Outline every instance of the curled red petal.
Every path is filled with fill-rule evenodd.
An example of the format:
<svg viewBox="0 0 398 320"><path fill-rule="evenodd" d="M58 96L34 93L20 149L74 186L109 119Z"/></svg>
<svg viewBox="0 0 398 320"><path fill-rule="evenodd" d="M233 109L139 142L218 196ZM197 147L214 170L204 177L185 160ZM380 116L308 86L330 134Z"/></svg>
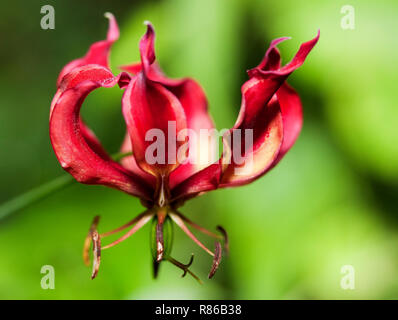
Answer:
<svg viewBox="0 0 398 320"><path fill-rule="evenodd" d="M276 94L278 101L281 109L283 122L283 136L284 134L283 142L278 155L273 164L274 166L281 160L288 150L292 147L298 136L301 130L303 121L302 106L300 98L296 91L290 86L285 82L278 90Z"/></svg>
<svg viewBox="0 0 398 320"><path fill-rule="evenodd" d="M279 52L276 45L288 38L280 38L273 41L259 66L249 71L250 78L242 87L242 103L240 112L235 125L224 138L224 150L222 158L219 162L200 171L177 185L172 191L173 196L177 199L183 200L201 193L221 187L226 187L246 184L260 177L273 167L284 153L289 149L296 139L301 127L301 104L299 104L298 96L293 94L284 83L288 76L303 63L306 57L318 41L319 37L319 31L315 38L301 45L297 53L290 63L281 68ZM245 129L251 129L253 136L253 146L246 151ZM234 155L237 151L235 147L239 145L241 160L238 164L235 160ZM278 101L276 92L283 85L280 93L283 110ZM233 136L234 130L240 130L240 141ZM285 121L286 122L286 143L283 139ZM212 176L212 173L217 171L221 174ZM284 121L281 113L286 112Z"/></svg>
<svg viewBox="0 0 398 320"><path fill-rule="evenodd" d="M82 133L79 111L84 100L91 91L100 87L110 87L122 81L123 75L97 81L88 80L80 83L61 92L54 103L52 112L50 118L50 136L52 145L58 160L63 168L67 171L79 182L89 184L99 184L109 186L144 199L150 199L153 191L140 177L134 175L112 160L106 159L93 150Z"/></svg>
<svg viewBox="0 0 398 320"><path fill-rule="evenodd" d="M183 181L172 189L172 201L176 202L180 201L184 201L188 199L196 196L205 192L211 191L217 189L219 185L222 169L221 163L218 162L211 165L192 175Z"/></svg>
<svg viewBox="0 0 398 320"><path fill-rule="evenodd" d="M301 100L299 96L292 87L288 85L286 81L285 81L278 90L276 94L281 110L283 122L283 134L284 136L282 145L279 153L272 166L275 166L283 157L288 150L292 147L298 136L301 130L303 121ZM281 42L290 38L284 37L286 38L280 38L272 41L270 46L264 58L257 68L258 68L264 71L271 70L276 70L280 68L280 53L276 46Z"/></svg>
<svg viewBox="0 0 398 320"><path fill-rule="evenodd" d="M270 75L287 76L302 65L306 58L318 41L320 36L320 30L318 30L316 37L311 40L306 42L301 45L298 51L294 57L289 63L284 66L280 68L275 68L275 64L269 63L276 60L278 53L276 45L282 41L283 41L289 38L281 38L277 39L272 42L270 47L267 51L266 57L263 61L259 66L248 71L249 76L252 77L258 76L259 77L268 76ZM275 57L271 58L271 55Z"/></svg>
<svg viewBox="0 0 398 320"><path fill-rule="evenodd" d="M210 156L204 156L204 154L209 155L214 148L212 146L212 141L207 135L200 135L200 130L210 130L214 128L213 121L208 111L208 103L204 91L197 82L190 78L178 79L171 79L165 76L155 61L151 66L147 68L145 75L150 81L158 83L164 86L176 96L183 108L186 117L187 125L187 129L191 130L199 140L189 139L189 154L190 158L184 163L179 165L170 175L170 187L172 188L181 182L194 174L209 165L210 161L203 161L198 158L210 158ZM135 74L142 72L142 63L138 63L121 67L122 70Z"/></svg>
<svg viewBox="0 0 398 320"><path fill-rule="evenodd" d="M161 85L147 80L141 71L137 76L132 79L123 95L122 104L123 113L127 127L131 140L135 158L141 169L156 176L167 175L178 166L177 151L181 145L185 144L185 137L177 141L177 136L180 131L186 129L186 120L184 111L177 97L165 87Z"/></svg>
<svg viewBox="0 0 398 320"><path fill-rule="evenodd" d="M119 31L117 23L115 17L110 13L106 13L105 17L109 19L109 24L107 36L107 40L98 41L91 45L88 51L84 57L73 60L63 67L58 77L57 86L59 86L64 76L70 72L75 68L86 65L93 64L97 64L109 68L109 57L110 49L112 45L119 37Z"/></svg>
<svg viewBox="0 0 398 320"><path fill-rule="evenodd" d="M188 147L189 151L189 158L185 162L181 164L171 173L169 182L171 188L177 185L181 182L209 165L212 161L210 155L214 149L213 145L214 141L204 134L200 135L200 130L210 130L214 128L214 123L208 111L208 104L207 99L203 90L197 82L190 78L178 79L171 79L165 76L159 67L156 62L146 69L145 77L153 82L161 84L174 94L182 105L186 117L187 125L187 129L191 130L197 139L189 135ZM142 63L121 67L122 70L135 74L142 72ZM207 159L210 161L205 161Z"/></svg>
<svg viewBox="0 0 398 320"><path fill-rule="evenodd" d="M264 57L260 64L256 67L260 69L261 70L275 70L280 68L280 54L278 48L277 50L277 45L282 42L291 38L287 37L281 37L283 38L278 38L271 41L269 48L268 48ZM250 70L249 73L251 72Z"/></svg>
<svg viewBox="0 0 398 320"><path fill-rule="evenodd" d="M253 117L242 117L242 121L231 130L229 134L229 146L231 153L230 163L224 172L221 181L221 187L247 184L264 174L270 167L278 155L283 139L283 125L281 113L279 106L275 98L269 103L262 101L262 92L267 90L267 83L257 79L251 79L243 88L242 92L243 98L241 110L250 109L258 109L256 113ZM246 134L252 134L252 145L246 145ZM235 138L234 133L235 130L239 130L240 136ZM246 132L251 129L251 133ZM238 162L238 157L241 157Z"/></svg>
<svg viewBox="0 0 398 320"><path fill-rule="evenodd" d="M99 65L89 65L76 68L66 75L61 82L57 91L52 101L50 109L50 119L55 105L62 93L66 90L78 85L80 83L88 80L97 81L101 81L106 79L113 78L113 74L106 68ZM110 160L110 157L104 149L92 130L87 126L80 117L80 125L81 133L87 144L100 156L104 159ZM127 75L122 76L126 77Z"/></svg>
<svg viewBox="0 0 398 320"><path fill-rule="evenodd" d="M144 72L145 72L148 67L155 61L155 52L154 48L155 34L153 26L148 22L144 22L147 26L147 31L140 41L139 46L140 54Z"/></svg>
<svg viewBox="0 0 398 320"><path fill-rule="evenodd" d="M319 30L317 36L313 39L301 45L294 58L287 65L280 67L280 57L276 45L287 38L282 38L274 40L259 66L249 71L251 79L242 86L242 104L238 119L234 127L230 132L230 143L232 155L232 161L223 174L220 187L246 184L256 179L267 172L293 144L301 128L301 104L297 104L297 95L293 95L284 83L287 78L292 72L303 64L305 59L319 39ZM241 131L241 141L237 143L232 135L234 129L244 130L253 129L253 147L245 153L244 131ZM244 161L236 162L234 157L237 145L239 148L238 156L243 155ZM276 93L280 90L284 104L282 112ZM287 138L283 136L286 130ZM285 117L281 116L285 111ZM294 103L291 102L294 96ZM289 103L285 100L289 99Z"/></svg>
<svg viewBox="0 0 398 320"><path fill-rule="evenodd" d="M155 60L155 54L154 45L155 33L151 24L147 22L147 32L140 41L141 63L137 63L121 67L121 69L133 74L144 72L146 79L164 86L175 95L181 104L186 115L187 127L193 134L189 136L188 146L189 152L189 158L171 173L169 182L171 189L189 177L198 172L213 162L210 156L213 146L214 141L205 135L200 135L200 129L209 130L214 128L213 122L208 112L208 105L206 97L202 89L199 84L190 78L176 79L171 79L164 75L164 74ZM207 157L209 161L204 161ZM201 140L194 139L196 137Z"/></svg>
<svg viewBox="0 0 398 320"><path fill-rule="evenodd" d="M83 82L88 80L95 81L103 81L107 79L113 79L113 75L109 69L99 65L86 65L74 69L66 75L61 82L57 91L52 101L50 109L50 118L55 105L62 93L66 90L74 87ZM110 156L106 152L92 130L87 126L80 117L80 123L81 133L89 146L99 155L106 160L110 160ZM119 86L124 87L129 81L130 77L126 73L122 73L119 77Z"/></svg>

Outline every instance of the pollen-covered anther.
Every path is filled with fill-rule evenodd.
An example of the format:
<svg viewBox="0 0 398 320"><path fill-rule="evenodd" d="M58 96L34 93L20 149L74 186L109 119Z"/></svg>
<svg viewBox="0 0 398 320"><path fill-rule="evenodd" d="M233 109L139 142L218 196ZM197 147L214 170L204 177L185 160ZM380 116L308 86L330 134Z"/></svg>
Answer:
<svg viewBox="0 0 398 320"><path fill-rule="evenodd" d="M229 253L229 240L228 235L226 231L222 226L218 225L216 228L222 235L224 243L224 249L226 254L228 255Z"/></svg>
<svg viewBox="0 0 398 320"><path fill-rule="evenodd" d="M163 229L163 222L160 222L160 218L159 221L156 226L156 251L157 249L156 261L158 262L162 261L164 253L164 248Z"/></svg>
<svg viewBox="0 0 398 320"><path fill-rule="evenodd" d="M93 241L93 232L96 231L99 221L100 217L99 216L95 216L91 225L88 233L85 239L83 250L83 259L84 263L88 266L90 265L90 256L89 252L90 250L91 244Z"/></svg>
<svg viewBox="0 0 398 320"><path fill-rule="evenodd" d="M94 279L97 275L99 270L101 257L101 240L100 236L97 231L98 230L96 230L92 232L93 250L93 268L92 272L91 279Z"/></svg>
<svg viewBox="0 0 398 320"><path fill-rule="evenodd" d="M99 215L94 218L87 236L84 243L83 254L83 259L85 264L88 265L90 264L90 254L89 254L91 243L93 244L93 268L91 278L93 279L97 276L99 269L101 257L101 250L109 248L123 241L129 237L137 231L149 221L153 214L149 209L124 225L118 228L108 232L101 234L98 233L97 228L99 221ZM125 229L134 224L135 224L132 229L123 236L117 240L101 248L101 239Z"/></svg>
<svg viewBox="0 0 398 320"><path fill-rule="evenodd" d="M210 279L213 277L217 270L220 264L222 258L222 254L221 245L220 243L216 241L215 244L215 253L214 255L212 267L208 277Z"/></svg>

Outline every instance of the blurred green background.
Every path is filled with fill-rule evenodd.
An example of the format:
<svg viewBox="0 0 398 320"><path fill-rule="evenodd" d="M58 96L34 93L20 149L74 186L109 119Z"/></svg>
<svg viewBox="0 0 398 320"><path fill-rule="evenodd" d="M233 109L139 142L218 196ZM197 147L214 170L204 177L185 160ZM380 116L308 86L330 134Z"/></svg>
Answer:
<svg viewBox="0 0 398 320"><path fill-rule="evenodd" d="M396 1L284 1L193 0L137 1L14 1L2 5L0 65L0 203L64 174L50 146L48 134L48 114L58 72L67 62L83 55L92 42L105 38L107 22L103 15L106 11L114 12L121 30L121 38L114 46L111 57L114 73L117 66L138 60L138 42L145 30L143 20L151 20L157 32L156 46L158 61L170 77L192 76L203 85L210 103L210 111L219 129L232 127L240 106L240 87L247 78L245 71L259 63L270 41L276 37L291 36L291 40L280 45L284 63L289 61L301 43L314 37L318 28L322 30L320 41L303 65L288 80L300 92L304 107L304 128L297 143L280 164L263 178L248 186L212 192L189 202L181 210L190 218L209 228L221 224L229 231L231 252L212 281L205 279L212 260L178 230L173 256L185 262L192 251L197 255L192 269L205 281L201 287L191 278L180 279L181 271L166 263L162 267L158 281L152 279L148 226L128 240L103 254L100 275L93 281L81 258L83 240L94 215L101 214L100 232L121 225L143 210L139 201L120 192L100 186L74 185L0 221L0 299L156 299L160 298L237 299L398 299L398 118L397 63L398 41L396 35L398 5ZM95 91L85 102L83 115L110 153L117 152L125 131L120 102L121 90L115 88ZM40 7L49 3L55 7L55 30L41 30ZM55 290L43 290L40 285L42 265L52 265L55 269ZM355 269L355 290L343 290L340 286L343 265L352 265ZM347 4L355 7L355 30L341 29L342 6Z"/></svg>

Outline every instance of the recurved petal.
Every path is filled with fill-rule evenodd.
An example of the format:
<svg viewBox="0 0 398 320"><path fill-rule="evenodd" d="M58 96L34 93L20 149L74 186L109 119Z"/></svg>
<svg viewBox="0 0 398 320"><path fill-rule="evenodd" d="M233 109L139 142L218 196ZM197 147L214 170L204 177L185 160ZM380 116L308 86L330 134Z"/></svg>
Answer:
<svg viewBox="0 0 398 320"><path fill-rule="evenodd" d="M276 46L280 42L286 40L286 38L277 39L272 42L263 60L259 66L249 71L250 80L242 86L242 106L237 121L229 136L229 143L232 155L231 163L223 174L220 187L246 184L261 176L274 166L293 144L301 128L301 106L297 95L284 82L292 72L303 64L307 56L319 39L319 30L317 36L313 39L301 45L294 58L286 65L280 68L280 56ZM246 129L252 130L253 142L252 147L245 142ZM235 139L234 134L236 130L240 130L240 139ZM281 95L281 101L278 100Z"/></svg>
<svg viewBox="0 0 398 320"><path fill-rule="evenodd" d="M140 72L144 72L146 79L164 86L175 95L183 107L186 117L188 133L188 159L175 170L171 173L169 183L172 188L187 178L215 161L211 156L214 148L214 140L206 134L200 134L200 130L210 130L214 128L213 122L208 112L208 105L206 97L202 89L198 83L191 78L175 79L169 78L164 74L155 60L155 54L154 45L155 33L151 24L147 22L147 31L140 43L141 63L137 63L121 67L121 69L132 74L137 74Z"/></svg>
<svg viewBox="0 0 398 320"><path fill-rule="evenodd" d="M279 105L281 109L283 122L283 136L284 134L283 142L278 155L274 162L272 166L275 166L283 157L286 153L293 145L298 137L301 130L303 121L302 106L300 98L296 91L290 86L285 82L278 90L276 94Z"/></svg>
<svg viewBox="0 0 398 320"><path fill-rule="evenodd" d="M289 63L284 66L280 68L279 65L279 53L276 47L277 44L289 38L280 38L273 41L270 46L263 60L259 66L248 71L249 77L256 77L254 76L262 77L271 75L286 76L286 77L303 64L306 58L318 41L320 36L320 32L319 29L315 38L302 44L294 57Z"/></svg>
<svg viewBox="0 0 398 320"><path fill-rule="evenodd" d="M84 57L73 60L63 67L58 77L57 86L59 86L64 76L75 68L86 65L93 64L97 64L109 68L109 57L110 49L112 45L119 37L119 31L117 23L115 17L110 13L106 13L105 17L109 19L109 24L107 36L107 40L98 41L91 45L88 51Z"/></svg>
<svg viewBox="0 0 398 320"><path fill-rule="evenodd" d="M153 190L139 177L134 175L115 162L98 153L87 139L87 134L84 127L82 130L79 114L82 103L88 94L92 91L100 87L110 87L122 81L122 75L117 76L97 81L88 80L82 82L59 93L59 95L53 103L53 109L50 118L50 137L52 145L58 160L63 168L71 174L77 181L87 184L100 184L115 188L144 199L150 199Z"/></svg>
<svg viewBox="0 0 398 320"><path fill-rule="evenodd" d="M114 75L105 67L98 65L87 65L85 66L77 67L70 72L63 78L52 101L50 109L50 119L55 105L64 91L74 87L83 82L88 80L101 82L114 79ZM81 133L89 146L99 155L106 160L110 160L110 157L104 149L92 130L87 126L80 117L80 123ZM122 73L118 78L119 86L124 87L129 82L130 78L128 74Z"/></svg>
<svg viewBox="0 0 398 320"><path fill-rule="evenodd" d="M280 68L280 55L279 51L277 47L278 44L286 40L291 39L288 37L281 37L283 38L278 38L271 41L269 48L268 48L264 57L260 64L256 67L260 69L261 70L275 70Z"/></svg>
<svg viewBox="0 0 398 320"><path fill-rule="evenodd" d="M288 150L292 147L298 136L301 130L303 121L301 100L299 96L291 86L285 81L278 90L276 94L282 113L284 134L282 146L279 153L272 166L275 166L283 157ZM264 71L280 70L280 54L276 46L278 43L290 38L280 38L271 42L270 48L267 51L263 60L257 68L254 68ZM316 38L302 45L299 52L290 64L294 66L301 65L306 56L319 39L319 30ZM248 74L256 75L256 71L252 70ZM292 68L288 66L283 67L286 69Z"/></svg>
<svg viewBox="0 0 398 320"><path fill-rule="evenodd" d="M145 74L141 72L132 79L123 96L122 103L123 114L131 140L135 158L141 169L156 176L163 175L167 175L178 166L177 151L181 145L185 143L186 139L185 135L177 140L177 136L181 131L186 129L186 119L184 111L177 97L165 87L159 84L146 79Z"/></svg>
<svg viewBox="0 0 398 320"><path fill-rule="evenodd" d="M147 26L147 31L144 36L140 39L139 47L143 69L144 73L155 60L155 52L154 48L155 34L153 26L148 22L144 22Z"/></svg>
<svg viewBox="0 0 398 320"><path fill-rule="evenodd" d="M223 161L230 161L222 175L220 187L224 187L247 184L266 173L276 158L282 145L283 135L283 123L280 108L275 97L269 102L263 100L263 93L268 91L268 83L260 79L253 78L242 86L242 101L241 112L248 110L256 110L256 113L249 117L245 116L240 117L241 120L229 132L224 138L224 143L228 145L231 152L231 154L226 153L229 157Z"/></svg>
<svg viewBox="0 0 398 320"><path fill-rule="evenodd" d="M201 193L221 187L237 186L249 183L266 173L293 144L301 127L301 107L298 97L290 87L282 85L290 74L303 63L306 57L318 41L319 37L319 31L317 36L312 40L301 45L297 53L290 63L280 69L280 55L275 45L288 38L275 39L271 44L259 66L249 71L250 79L242 87L242 100L241 109L235 125L223 138L224 152L220 161L200 171L177 185L172 191L175 198L183 200ZM283 144L284 132L284 122L286 122L286 142ZM282 86L280 93L281 100L279 103L276 92ZM280 102L283 104L283 109L286 115L283 121ZM221 174L214 174L215 179L211 176L215 171ZM241 133L236 137L234 133Z"/></svg>
<svg viewBox="0 0 398 320"><path fill-rule="evenodd" d="M147 70L145 74L146 78L151 81L162 85L174 94L182 105L186 118L188 132L188 159L177 167L170 175L169 183L172 188L187 178L214 162L212 156L214 148L214 140L205 131L206 129L209 134L214 127L213 121L208 111L208 104L207 99L203 90L197 82L190 78L178 79L171 79L166 77L155 61ZM121 67L122 70L135 74L141 72L142 63Z"/></svg>
<svg viewBox="0 0 398 320"><path fill-rule="evenodd" d="M188 199L196 196L205 192L217 189L219 185L222 170L222 166L220 160L216 163L212 164L190 176L186 179L177 185L172 189L172 200L176 203L180 201L184 201Z"/></svg>

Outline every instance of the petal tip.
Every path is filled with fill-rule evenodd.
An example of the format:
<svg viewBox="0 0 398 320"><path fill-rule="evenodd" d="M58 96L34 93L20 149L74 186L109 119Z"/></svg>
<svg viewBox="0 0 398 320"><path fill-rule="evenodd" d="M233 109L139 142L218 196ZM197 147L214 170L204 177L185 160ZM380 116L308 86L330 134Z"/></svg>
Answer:
<svg viewBox="0 0 398 320"><path fill-rule="evenodd" d="M155 61L154 43L155 37L155 33L154 29L152 25L149 21L145 20L144 23L147 27L146 33L144 35L141 39L140 42L139 47L141 56L141 60L143 64L144 69L150 65Z"/></svg>
<svg viewBox="0 0 398 320"><path fill-rule="evenodd" d="M145 20L143 23L146 27L147 25L147 34L150 33L154 33L154 29L153 25L149 20Z"/></svg>
<svg viewBox="0 0 398 320"><path fill-rule="evenodd" d="M107 40L110 41L116 41L119 37L119 29L116 20L115 16L111 13L110 12L106 12L103 16L109 20L109 26L107 36Z"/></svg>
<svg viewBox="0 0 398 320"><path fill-rule="evenodd" d="M317 41L320 37L320 27L317 32L317 37L316 35Z"/></svg>
<svg viewBox="0 0 398 320"><path fill-rule="evenodd" d="M110 19L108 20L114 19L114 15L113 14L109 12L105 12L104 15L105 18Z"/></svg>

